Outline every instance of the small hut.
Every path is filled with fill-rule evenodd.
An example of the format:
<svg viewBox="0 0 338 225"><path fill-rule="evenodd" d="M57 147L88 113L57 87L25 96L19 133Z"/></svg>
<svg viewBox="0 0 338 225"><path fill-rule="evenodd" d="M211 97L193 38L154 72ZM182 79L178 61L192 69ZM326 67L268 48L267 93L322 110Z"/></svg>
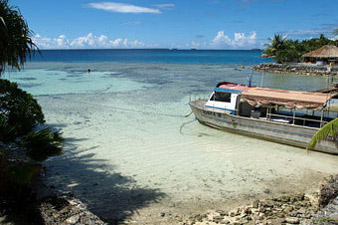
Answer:
<svg viewBox="0 0 338 225"><path fill-rule="evenodd" d="M309 52L303 55L302 57L306 63L307 62L319 64L329 64L331 61L333 65L334 64L338 64L338 47L331 45L326 45L314 51Z"/></svg>

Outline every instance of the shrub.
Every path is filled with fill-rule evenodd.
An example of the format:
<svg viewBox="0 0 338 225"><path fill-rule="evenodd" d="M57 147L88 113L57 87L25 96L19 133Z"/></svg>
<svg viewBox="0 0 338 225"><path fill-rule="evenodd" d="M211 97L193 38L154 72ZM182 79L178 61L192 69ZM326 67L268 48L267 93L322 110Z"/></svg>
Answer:
<svg viewBox="0 0 338 225"><path fill-rule="evenodd" d="M15 127L10 127L8 124L7 120L4 116L0 114L0 141L4 142L2 143L7 143L15 140L15 134L14 136L15 131Z"/></svg>
<svg viewBox="0 0 338 225"><path fill-rule="evenodd" d="M32 130L37 124L45 122L41 107L33 97L32 95L21 89L20 89L16 83L10 82L8 80L0 79L0 116L2 116L2 121L5 118L7 125L12 128L15 127L15 132L14 130L16 136L25 135L32 131Z"/></svg>
<svg viewBox="0 0 338 225"><path fill-rule="evenodd" d="M23 138L21 144L25 147L28 156L37 161L42 161L46 159L50 156L54 156L60 154L62 150L62 145L63 139L60 134L59 132L53 132L48 128L46 128L39 131L34 132L30 132L27 136Z"/></svg>

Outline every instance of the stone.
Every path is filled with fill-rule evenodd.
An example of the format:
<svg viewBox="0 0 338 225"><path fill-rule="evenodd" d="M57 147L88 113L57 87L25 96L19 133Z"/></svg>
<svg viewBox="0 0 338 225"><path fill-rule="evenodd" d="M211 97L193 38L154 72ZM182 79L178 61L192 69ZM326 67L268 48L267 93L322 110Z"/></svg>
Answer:
<svg viewBox="0 0 338 225"><path fill-rule="evenodd" d="M307 211L303 208L300 208L297 212L297 214L305 214L306 212Z"/></svg>
<svg viewBox="0 0 338 225"><path fill-rule="evenodd" d="M293 211L293 207L291 206L287 206L289 207L286 207L283 211L287 213L289 213Z"/></svg>
<svg viewBox="0 0 338 225"><path fill-rule="evenodd" d="M80 218L80 216L78 215L73 215L75 216L70 216L72 217L67 218L65 222L70 224L74 224L78 222Z"/></svg>
<svg viewBox="0 0 338 225"><path fill-rule="evenodd" d="M215 221L220 221L224 219L224 217L222 216L214 216L213 219ZM200 218L200 222L202 219L203 218Z"/></svg>
<svg viewBox="0 0 338 225"><path fill-rule="evenodd" d="M259 207L258 211L264 213L266 210L264 207Z"/></svg>
<svg viewBox="0 0 338 225"><path fill-rule="evenodd" d="M258 208L260 204L260 201L259 200L255 200L252 204L253 208Z"/></svg>
<svg viewBox="0 0 338 225"><path fill-rule="evenodd" d="M285 222L291 224L299 224L300 222L299 218L291 217L287 217L289 218L285 218Z"/></svg>

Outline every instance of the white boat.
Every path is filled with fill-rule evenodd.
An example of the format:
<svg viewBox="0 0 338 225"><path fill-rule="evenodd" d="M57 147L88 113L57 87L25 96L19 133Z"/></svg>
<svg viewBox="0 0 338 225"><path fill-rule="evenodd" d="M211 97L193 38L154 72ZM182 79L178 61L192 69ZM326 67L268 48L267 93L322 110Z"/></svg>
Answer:
<svg viewBox="0 0 338 225"><path fill-rule="evenodd" d="M324 124L333 119L324 109L333 95L329 93L297 91L256 87L250 87L245 85L228 82L219 82L208 100L199 99L188 102L197 120L201 123L215 128L262 139L304 148L307 146L313 136ZM313 150L334 154L338 154L338 143L335 138L330 138L320 142Z"/></svg>

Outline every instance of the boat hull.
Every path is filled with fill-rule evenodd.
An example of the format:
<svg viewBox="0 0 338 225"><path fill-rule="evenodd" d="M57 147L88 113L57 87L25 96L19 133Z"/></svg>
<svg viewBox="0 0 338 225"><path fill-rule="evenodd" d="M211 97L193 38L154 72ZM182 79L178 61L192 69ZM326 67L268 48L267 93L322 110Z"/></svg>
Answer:
<svg viewBox="0 0 338 225"><path fill-rule="evenodd" d="M217 129L224 130L234 133L284 144L299 147L304 149L318 130L318 128L308 127L289 124L285 124L277 122L233 115L223 110L204 107L206 100L197 100L189 103L190 106L196 118L200 123ZM338 147L337 142L329 140L319 142L313 150L333 154L338 154Z"/></svg>

